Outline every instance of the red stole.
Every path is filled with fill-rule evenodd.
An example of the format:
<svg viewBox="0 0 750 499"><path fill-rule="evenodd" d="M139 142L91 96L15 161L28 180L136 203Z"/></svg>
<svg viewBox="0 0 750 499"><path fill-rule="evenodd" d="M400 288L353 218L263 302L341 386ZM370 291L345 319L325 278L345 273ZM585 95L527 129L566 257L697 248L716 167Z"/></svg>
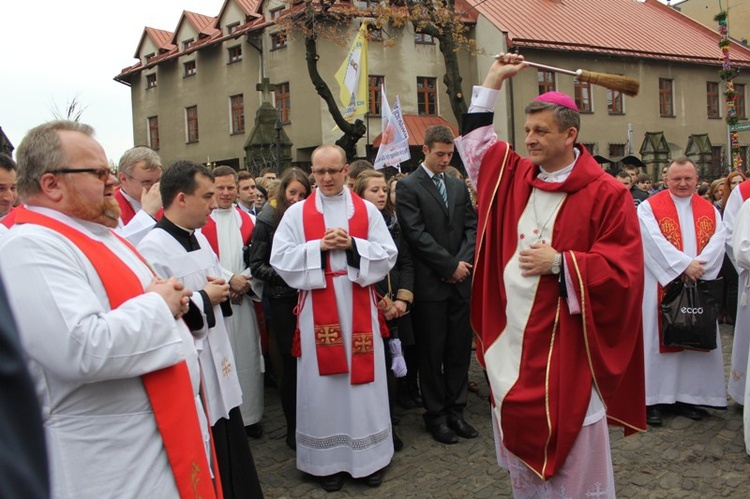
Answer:
<svg viewBox="0 0 750 499"><path fill-rule="evenodd" d="M0 224L2 224L9 228L13 226L15 222L18 209L21 205L18 207L11 208L11 209L7 215L0 221Z"/></svg>
<svg viewBox="0 0 750 499"><path fill-rule="evenodd" d="M201 228L201 232L206 238L217 256L220 256L217 230L215 220L210 216L209 216L205 225ZM240 214L241 221L240 230L243 245L249 245L251 236L254 229L254 224L250 215L239 208L235 207L236 211Z"/></svg>
<svg viewBox="0 0 750 499"><path fill-rule="evenodd" d="M580 155L568 179L559 185L537 180L538 167L511 150L507 143L497 142L483 157L477 184L478 200L478 230L471 307L472 325L478 336L477 357L491 373L495 366L485 359L494 349L502 348L497 341L502 334L522 335L522 349L518 377L502 399L493 397L502 428L504 446L544 480L554 476L565 461L582 427L593 387L597 389L606 408L608 423L623 426L626 434L646 429L641 311L643 282L643 254L637 217L630 193L605 173L587 151L579 144ZM557 276L545 275L540 278L528 321L523 332L507 331L506 307L510 301L503 274L518 249L518 222L528 203L533 188L568 194L554 222L551 246L563 252L566 272L570 277L581 308L581 314L572 315L560 295Z"/></svg>
<svg viewBox="0 0 750 499"><path fill-rule="evenodd" d="M331 272L330 267L330 257L326 255L328 259L325 275L326 287L310 291L313 310L314 331L319 372L320 376L340 374L349 372L336 300L333 277L346 274L344 272ZM351 384L371 383L374 379L374 351L372 325L372 300L370 286L364 287L352 282L352 357ZM323 238L326 230L324 216L316 207L317 190L303 202L303 223L306 241L319 240ZM362 198L351 192L354 212L349 221L349 234L360 239L367 239L369 226L368 212Z"/></svg>
<svg viewBox="0 0 750 499"><path fill-rule="evenodd" d="M121 187L117 187L114 191L114 197L120 208L120 217L124 225L126 225L135 217L136 213L121 191ZM160 220L163 215L163 208L160 208L154 217L156 220Z"/></svg>
<svg viewBox="0 0 750 499"><path fill-rule="evenodd" d="M141 379L148 395L174 477L181 498L222 498L218 472L216 476L217 491L214 489L205 452L187 363L183 361L175 365L142 375ZM48 228L63 235L80 249L94 267L106 291L111 309L115 309L125 301L143 294L144 290L140 280L132 270L104 244L65 224L47 216L18 207L15 223L31 223ZM142 256L124 239L112 232L125 244L147 265Z"/></svg>
<svg viewBox="0 0 750 499"><path fill-rule="evenodd" d="M736 187L740 189L740 193L743 200L747 200L750 196L750 180L746 180L742 182Z"/></svg>
<svg viewBox="0 0 750 499"><path fill-rule="evenodd" d="M666 239L681 252L683 251L683 240L680 227L680 223L675 203L668 190L664 190L646 199L650 204L660 230ZM691 205L697 245L697 253L700 254L716 230L715 213L713 205L694 193L692 197ZM680 352L685 349L678 347L667 347L662 344L662 321L661 312L657 313L660 342L660 353ZM658 308L666 292L664 287L658 284Z"/></svg>

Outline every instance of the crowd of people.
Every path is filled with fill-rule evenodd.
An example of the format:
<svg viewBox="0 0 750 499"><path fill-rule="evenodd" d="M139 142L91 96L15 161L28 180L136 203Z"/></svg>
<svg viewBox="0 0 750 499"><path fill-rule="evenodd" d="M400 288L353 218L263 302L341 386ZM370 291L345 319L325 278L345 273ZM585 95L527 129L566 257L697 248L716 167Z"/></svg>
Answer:
<svg viewBox="0 0 750 499"><path fill-rule="evenodd" d="M3 354L23 418L6 417L30 443L12 464L18 471L0 486L35 497L263 497L250 446L263 434L264 384L276 383L286 423L286 444L295 451L298 470L318 478L326 492L342 489L346 475L377 488L402 441L394 430L394 406L422 407L425 431L446 446L492 431L499 465L508 470L516 497L616 496L607 424L622 425L627 435L662 423L665 411L697 420L728 406L727 394L744 406L750 334L750 311L747 296L750 244L750 184L738 171L711 183L700 183L696 166L689 158L677 158L661 171L662 187L630 165L610 176L578 142L580 116L573 98L558 92L543 93L526 107L526 158L494 135L494 106L503 84L526 67L523 57L505 53L493 63L482 85L474 87L461 138L440 124L425 131L422 162L412 173L387 176L362 159L349 164L342 148L326 143L312 152L310 173L293 166L279 175L269 169L256 178L227 166L208 167L183 159L164 168L156 151L138 146L123 154L115 176L90 126L68 121L49 122L32 129L17 148L17 160L0 155L0 260ZM726 298L718 319L735 325L731 375L727 389L717 324L717 348L707 351L665 345L659 307L670 284L713 280L723 274ZM491 428L476 428L464 418L473 348L490 385ZM467 177L450 164L458 151Z"/></svg>

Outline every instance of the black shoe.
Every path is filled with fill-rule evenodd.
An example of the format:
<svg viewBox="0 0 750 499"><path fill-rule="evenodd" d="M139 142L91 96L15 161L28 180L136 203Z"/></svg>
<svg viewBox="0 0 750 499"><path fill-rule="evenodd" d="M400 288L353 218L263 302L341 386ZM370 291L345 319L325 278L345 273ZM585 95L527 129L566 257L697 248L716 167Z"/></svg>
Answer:
<svg viewBox="0 0 750 499"><path fill-rule="evenodd" d="M260 423L256 423L251 425L245 426L245 431L247 436L252 438L257 439L261 438L263 434L263 430Z"/></svg>
<svg viewBox="0 0 750 499"><path fill-rule="evenodd" d="M452 429L445 423L439 423L428 429L432 435L435 440L441 443L448 444L454 444L458 442L458 438Z"/></svg>
<svg viewBox="0 0 750 499"><path fill-rule="evenodd" d="M382 469L381 469L364 478L364 482L370 487L379 487L382 482L384 473Z"/></svg>
<svg viewBox="0 0 750 499"><path fill-rule="evenodd" d="M661 409L657 406L646 406L646 421L648 425L653 426L661 426L662 424Z"/></svg>
<svg viewBox="0 0 750 499"><path fill-rule="evenodd" d="M398 381L397 393L396 398L398 405L404 409L412 409L417 407L411 396L409 392L409 388L407 382L404 378L400 378Z"/></svg>
<svg viewBox="0 0 750 499"><path fill-rule="evenodd" d="M395 431L395 430L392 429L392 435L394 450L396 452L398 452L402 450L404 445L403 442L398 436Z"/></svg>
<svg viewBox="0 0 750 499"><path fill-rule="evenodd" d="M324 490L328 492L339 491L343 487L344 479L342 472L337 474L321 477L321 485Z"/></svg>
<svg viewBox="0 0 750 499"><path fill-rule="evenodd" d="M463 438L470 439L478 437L478 431L469 424L462 418L457 418L459 419L448 420L448 424L449 428L453 430L457 435Z"/></svg>
<svg viewBox="0 0 750 499"><path fill-rule="evenodd" d="M677 402L674 406L674 412L678 415L694 420L703 420L704 414L700 410L691 404Z"/></svg>

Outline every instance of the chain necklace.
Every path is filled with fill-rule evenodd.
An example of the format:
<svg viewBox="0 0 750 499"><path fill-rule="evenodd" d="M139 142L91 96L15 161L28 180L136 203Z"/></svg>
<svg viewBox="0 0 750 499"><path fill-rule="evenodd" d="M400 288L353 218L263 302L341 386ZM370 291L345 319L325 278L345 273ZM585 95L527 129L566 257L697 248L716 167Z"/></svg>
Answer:
<svg viewBox="0 0 750 499"><path fill-rule="evenodd" d="M537 237L537 241L535 242L540 242L542 239L544 231L551 220L555 215L566 196L563 194L551 212L547 219L541 227L539 225L539 218L537 214L536 200L536 196L537 188L533 188L531 196L533 215L536 228L535 233Z"/></svg>

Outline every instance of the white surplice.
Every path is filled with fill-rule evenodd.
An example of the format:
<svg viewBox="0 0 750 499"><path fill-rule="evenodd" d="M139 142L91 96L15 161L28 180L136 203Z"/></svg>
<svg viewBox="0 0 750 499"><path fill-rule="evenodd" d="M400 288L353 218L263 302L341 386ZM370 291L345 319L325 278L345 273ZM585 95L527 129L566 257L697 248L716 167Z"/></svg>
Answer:
<svg viewBox="0 0 750 499"><path fill-rule="evenodd" d="M161 277L176 277L189 289L194 291L191 298L203 315L204 323L202 331L207 333L202 343L199 358L202 372L210 422L212 426L221 418L228 419L230 410L241 405L242 396L236 369L236 364L219 304L212 307L216 321L214 328L207 329L208 322L204 312L204 305L202 297L198 291L204 288L208 276L221 278L222 273L218 260L205 237L199 231L195 234L201 249L188 253L177 240L164 230L156 228L142 239L137 248Z"/></svg>
<svg viewBox="0 0 750 499"><path fill-rule="evenodd" d="M736 218L744 202L739 188L734 188L731 193L723 210L723 223L726 233L726 250L729 258L735 266L738 273L737 309L733 331L733 341L731 357L731 366L728 383L728 394L738 403L744 406L746 386L747 369L750 347L750 281L748 269L737 264L734 253L733 242L733 235L734 227L738 226Z"/></svg>
<svg viewBox="0 0 750 499"><path fill-rule="evenodd" d="M736 215L731 246L733 250L733 262L746 278L750 267L750 200L744 202ZM750 410L745 404L743 410L744 436L746 451L750 455ZM744 385L743 401L750 397L750 385L744 383L744 375L741 383ZM730 389L734 386L735 389L739 387L738 379L733 386L731 377L730 376ZM741 366L733 366L732 371L732 376L739 367ZM740 296L740 303L748 298ZM747 372L748 366L746 363L743 373ZM735 327L735 335L738 334L737 327ZM744 352L746 358L749 352ZM740 288L741 294L744 288ZM733 362L735 358L733 350ZM737 344L735 341L734 348ZM747 289L743 292L747 293Z"/></svg>
<svg viewBox="0 0 750 499"><path fill-rule="evenodd" d="M205 446L209 441L208 426L198 394L200 374L194 340L184 323L175 320L165 301L157 293L147 293L128 300L113 311L98 274L87 258L73 243L57 232L34 224L24 224L12 228L2 240L0 266L42 410L51 472L52 498L146 497L177 498L178 493L151 406L140 376L187 360ZM134 271L145 289L152 280L152 272L134 253L104 226L71 218L54 210L30 207L71 227L104 244Z"/></svg>
<svg viewBox="0 0 750 499"><path fill-rule="evenodd" d="M240 304L232 304L233 315L225 318L226 325L235 359L237 373L242 391L242 403L240 408L244 425L248 426L261 421L264 408L264 398L263 383L264 363L260 340L260 333L256 314L252 298L246 294ZM210 216L215 220L219 250L219 258L224 278L228 281L235 274L251 277L250 269L244 264L242 248L243 244L240 228L242 221L240 214L235 208L215 209ZM260 281L250 278L253 290L263 290L258 285ZM254 295L258 297L262 296L262 291Z"/></svg>
<svg viewBox="0 0 750 499"><path fill-rule="evenodd" d="M683 245L682 253L664 237L655 218L649 201L641 203L637 209L643 242L646 271L643 308L646 392L646 404L650 405L680 402L716 407L726 407L727 402L721 342L717 324L717 348L709 352L686 350L670 353L659 353L658 313L659 308L658 285L665 286L680 275L694 259L705 260L703 280L716 279L721 267L724 255L725 233L718 210L714 209L716 232L698 256L694 222L692 214L692 198L680 198L673 195L679 219Z"/></svg>
<svg viewBox="0 0 750 499"><path fill-rule="evenodd" d="M390 464L393 453L384 353L384 342L380 340L377 312L374 302L370 306L372 319L375 376L372 383L352 385L349 374L319 376L313 324L312 298L308 292L299 317L302 356L298 360L297 393L297 468L318 477L346 471L356 478L372 474ZM368 211L369 229L367 239L354 238L361 259L359 269L348 266L345 250L330 251L330 271L345 271L333 279L341 328L348 364L351 369L352 313L352 283L369 286L381 281L396 262L397 250L380 213L371 203L365 202ZM275 233L270 263L290 287L302 290L325 288L325 278L321 260L320 239L306 242L303 224L303 202L298 202L287 210ZM323 213L326 227L348 227L348 219L354 214L350 191L345 187L341 194L328 197L316 194L316 208Z"/></svg>

